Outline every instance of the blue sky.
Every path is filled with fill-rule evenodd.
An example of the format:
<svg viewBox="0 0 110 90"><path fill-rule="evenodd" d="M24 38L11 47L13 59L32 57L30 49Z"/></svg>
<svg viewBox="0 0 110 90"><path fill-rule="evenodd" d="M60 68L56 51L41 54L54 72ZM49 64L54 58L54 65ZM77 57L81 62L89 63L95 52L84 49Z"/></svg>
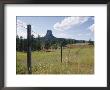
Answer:
<svg viewBox="0 0 110 90"><path fill-rule="evenodd" d="M25 28L26 28L27 25L30 24L32 28L32 31L35 31L31 33L35 35L35 37L37 37L39 33L40 36L44 36L46 34L47 30L52 30L52 32L55 37L64 38L70 38L80 40L90 40L88 39L94 40L94 17L92 16L17 16L17 34L20 36L24 36L22 37L26 38L26 33L27 33Z"/></svg>

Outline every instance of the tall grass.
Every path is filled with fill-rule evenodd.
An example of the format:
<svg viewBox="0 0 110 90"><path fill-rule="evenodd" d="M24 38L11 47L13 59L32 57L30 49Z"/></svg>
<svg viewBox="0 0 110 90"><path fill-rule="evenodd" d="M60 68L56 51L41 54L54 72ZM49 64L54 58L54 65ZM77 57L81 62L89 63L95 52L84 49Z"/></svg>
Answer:
<svg viewBox="0 0 110 90"><path fill-rule="evenodd" d="M63 61L61 64L60 49L52 51L53 52L38 51L40 52L34 51L36 52L32 52L32 73L35 74L93 74L94 72L94 47L86 47L80 48L82 47L76 47L78 48L74 48L68 49L70 48L63 49ZM27 65L26 61L27 59L26 55L28 54L21 52L17 52L17 56L16 69L16 73L19 74L27 74L27 70L26 65Z"/></svg>

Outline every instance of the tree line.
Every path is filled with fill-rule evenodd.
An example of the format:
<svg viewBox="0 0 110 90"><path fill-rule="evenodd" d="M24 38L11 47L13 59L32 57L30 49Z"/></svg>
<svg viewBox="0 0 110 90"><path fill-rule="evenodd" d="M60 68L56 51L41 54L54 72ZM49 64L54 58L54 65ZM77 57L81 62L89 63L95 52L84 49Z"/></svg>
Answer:
<svg viewBox="0 0 110 90"><path fill-rule="evenodd" d="M35 36L33 35L31 35L31 51L38 51L43 50L56 49L60 48L62 44L62 47L64 47L68 44L84 43L88 42L91 46L92 45L95 43L93 41L89 40L90 41L81 40L69 39L59 38L45 39L45 37L40 37L40 35L37 35L39 36L35 38ZM24 51L27 51L27 39L25 39L21 36L18 36L17 34L16 39L16 50L18 51L22 51L20 52Z"/></svg>

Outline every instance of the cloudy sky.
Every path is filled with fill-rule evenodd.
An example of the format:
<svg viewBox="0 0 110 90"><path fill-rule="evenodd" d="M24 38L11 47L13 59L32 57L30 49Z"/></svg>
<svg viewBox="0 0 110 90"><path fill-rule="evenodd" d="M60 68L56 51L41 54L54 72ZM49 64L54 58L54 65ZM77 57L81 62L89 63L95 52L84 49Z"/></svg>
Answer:
<svg viewBox="0 0 110 90"><path fill-rule="evenodd" d="M95 33L94 26L94 17L92 16L30 16L32 17L28 16L17 16L16 20L17 22L17 35L22 36L25 38L27 37L26 27L29 23L31 25L33 33L32 31L32 34L34 34L36 38L37 37L39 33L40 36L44 36L46 34L47 30L52 30L52 32L55 37L64 38L70 38L80 40L90 40L88 39L94 40L94 31Z"/></svg>

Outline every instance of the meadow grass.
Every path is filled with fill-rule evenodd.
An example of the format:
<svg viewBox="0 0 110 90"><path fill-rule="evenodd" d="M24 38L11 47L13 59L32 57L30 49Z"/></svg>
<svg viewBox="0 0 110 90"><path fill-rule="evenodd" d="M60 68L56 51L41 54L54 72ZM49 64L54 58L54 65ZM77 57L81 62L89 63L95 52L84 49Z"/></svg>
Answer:
<svg viewBox="0 0 110 90"><path fill-rule="evenodd" d="M67 48L63 49L63 56L62 58L63 62L61 63L60 49L54 50L50 52L40 51L39 52L37 51L32 52L32 74L93 74L94 72L94 47L79 47L75 48ZM23 52L17 52L16 69L16 73L19 74L27 74L27 53Z"/></svg>

